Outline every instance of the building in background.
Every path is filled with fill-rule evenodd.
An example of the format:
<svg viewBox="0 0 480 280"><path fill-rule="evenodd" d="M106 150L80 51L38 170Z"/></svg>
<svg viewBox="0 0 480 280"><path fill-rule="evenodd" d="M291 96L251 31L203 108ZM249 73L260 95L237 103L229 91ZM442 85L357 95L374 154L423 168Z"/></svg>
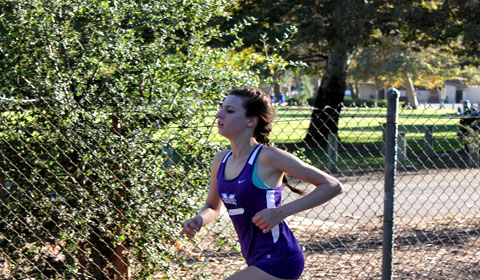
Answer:
<svg viewBox="0 0 480 280"><path fill-rule="evenodd" d="M415 87L415 90L417 97L419 103L429 103L436 104L434 103L456 104L460 104L467 100L474 104L480 104L480 85L466 84L459 80L447 80L443 88L441 89L426 89L422 87ZM365 99L385 99L385 89L379 89L372 83L359 83L358 85L359 97ZM399 88L401 100L406 100L406 93L405 89Z"/></svg>

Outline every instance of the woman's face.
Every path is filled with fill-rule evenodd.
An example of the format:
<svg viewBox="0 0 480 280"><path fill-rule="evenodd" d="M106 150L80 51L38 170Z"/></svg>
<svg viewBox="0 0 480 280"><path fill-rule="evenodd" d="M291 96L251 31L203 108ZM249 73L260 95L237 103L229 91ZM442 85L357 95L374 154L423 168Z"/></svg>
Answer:
<svg viewBox="0 0 480 280"><path fill-rule="evenodd" d="M217 123L218 133L223 136L233 136L243 132L248 125L251 118L246 118L246 111L242 104L243 104L243 98L233 95L228 95L225 99L220 109L216 115L217 119Z"/></svg>

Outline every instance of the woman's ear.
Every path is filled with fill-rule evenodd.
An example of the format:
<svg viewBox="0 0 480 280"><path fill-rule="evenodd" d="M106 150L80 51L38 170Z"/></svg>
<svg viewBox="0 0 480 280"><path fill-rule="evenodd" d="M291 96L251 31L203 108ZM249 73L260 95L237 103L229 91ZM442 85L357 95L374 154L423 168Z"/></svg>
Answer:
<svg viewBox="0 0 480 280"><path fill-rule="evenodd" d="M252 117L250 117L247 123L247 127L255 127L258 123L258 117L254 116Z"/></svg>

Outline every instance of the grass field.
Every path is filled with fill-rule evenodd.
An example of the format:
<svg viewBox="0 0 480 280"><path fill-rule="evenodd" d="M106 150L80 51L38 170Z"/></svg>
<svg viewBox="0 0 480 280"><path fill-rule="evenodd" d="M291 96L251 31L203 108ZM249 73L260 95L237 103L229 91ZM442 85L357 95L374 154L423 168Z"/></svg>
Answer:
<svg viewBox="0 0 480 280"><path fill-rule="evenodd" d="M339 146L338 155L339 160L337 164L339 169L377 169L383 167L383 126L386 122L386 108L342 108L338 135L341 142ZM399 110L399 133L406 133L408 164L413 166L430 167L436 162L423 154L425 143L424 136L429 127L433 128L434 137L433 148L437 155L446 154L461 150L463 145L457 134L459 119L455 111L443 110ZM273 127L270 139L276 145L294 152L318 167L325 168L327 160L327 151L325 147L315 147L311 145L305 145L303 141L309 126L312 109L307 107L287 106L277 108L277 117ZM217 134L214 126L211 136L213 141L226 141ZM214 118L215 111L213 109L210 118Z"/></svg>

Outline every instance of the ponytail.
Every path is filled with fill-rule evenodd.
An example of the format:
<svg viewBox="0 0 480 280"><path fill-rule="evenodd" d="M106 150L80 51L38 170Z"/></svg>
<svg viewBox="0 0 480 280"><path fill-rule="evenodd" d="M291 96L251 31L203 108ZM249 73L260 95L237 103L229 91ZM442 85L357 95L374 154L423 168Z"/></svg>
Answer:
<svg viewBox="0 0 480 280"><path fill-rule="evenodd" d="M306 192L297 188L292 185L291 184L287 176L285 174L282 179L283 184L287 186L290 190L297 194L302 195L306 194L304 193Z"/></svg>

